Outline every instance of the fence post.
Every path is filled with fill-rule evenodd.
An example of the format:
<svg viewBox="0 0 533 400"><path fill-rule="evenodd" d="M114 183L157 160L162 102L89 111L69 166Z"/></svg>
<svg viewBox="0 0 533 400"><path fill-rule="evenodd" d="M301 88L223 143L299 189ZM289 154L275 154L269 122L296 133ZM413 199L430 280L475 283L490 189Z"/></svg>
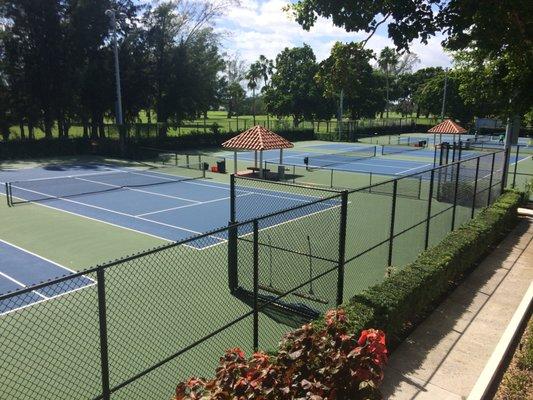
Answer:
<svg viewBox="0 0 533 400"><path fill-rule="evenodd" d="M235 224L236 220L236 204L235 206L236 200L235 179L235 175L231 173L230 178L230 222Z"/></svg>
<svg viewBox="0 0 533 400"><path fill-rule="evenodd" d="M343 302L344 297L343 293L344 291L344 281L345 259L346 240L347 224L348 191L343 191L341 195L341 210L340 219L339 242L339 252L338 271L337 294L337 306L340 306Z"/></svg>
<svg viewBox="0 0 533 400"><path fill-rule="evenodd" d="M259 271L258 273L259 265L259 234L258 221L257 219L253 221L253 347L254 351L257 351L259 346L259 307L258 303L259 285Z"/></svg>
<svg viewBox="0 0 533 400"><path fill-rule="evenodd" d="M494 171L495 157L496 153L492 153L492 157L491 170L489 184L489 191L488 195L487 206L490 206L491 202L492 190L493 179Z"/></svg>
<svg viewBox="0 0 533 400"><path fill-rule="evenodd" d="M457 168L455 177L454 194L453 210L451 228L452 232L455 228L456 212L457 206L458 188L460 171L461 163L458 163L454 166Z"/></svg>
<svg viewBox="0 0 533 400"><path fill-rule="evenodd" d="M107 335L106 301L105 288L105 271L102 267L97 270L97 290L98 300L100 344L102 389L102 396L103 400L110 400L110 389L109 366L108 346Z"/></svg>
<svg viewBox="0 0 533 400"><path fill-rule="evenodd" d="M516 183L517 170L519 159L519 154L520 146L517 145L516 149L516 153L514 169L512 187L514 190Z"/></svg>
<svg viewBox="0 0 533 400"><path fill-rule="evenodd" d="M435 170L431 170L430 182L429 193L428 197L427 218L426 224L425 241L425 248L426 250L429 246L429 240L430 224L431 220L432 202L433 195L434 181L434 176Z"/></svg>
<svg viewBox="0 0 533 400"><path fill-rule="evenodd" d="M330 185L330 188L333 188L333 182L334 176L333 178L334 171L335 170L331 169Z"/></svg>
<svg viewBox="0 0 533 400"><path fill-rule="evenodd" d="M397 192L397 188L398 180L394 180L393 185L392 205L391 214L390 232L389 247L388 262L388 266L392 266L393 250L394 235L395 221L395 217Z"/></svg>
<svg viewBox="0 0 533 400"><path fill-rule="evenodd" d="M475 179L474 183L473 200L471 215L471 219L473 219L475 215L475 211L477 198L477 192L479 175L480 157L477 158L476 168Z"/></svg>

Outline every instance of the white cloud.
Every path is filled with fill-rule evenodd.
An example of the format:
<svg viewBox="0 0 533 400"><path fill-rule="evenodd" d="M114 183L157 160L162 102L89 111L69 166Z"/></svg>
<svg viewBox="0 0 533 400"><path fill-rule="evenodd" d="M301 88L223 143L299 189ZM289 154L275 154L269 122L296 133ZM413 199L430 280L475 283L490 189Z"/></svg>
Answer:
<svg viewBox="0 0 533 400"><path fill-rule="evenodd" d="M340 28L336 27L328 20L320 18L310 32L305 31L282 10L288 0L241 0L241 6L231 8L218 22L218 30L231 33L222 41L227 52L240 54L246 62L252 63L262 54L273 60L277 54L286 47L300 46L304 43L309 44L314 50L318 60L323 60L328 56L332 46L337 41L347 42L363 40L366 36L366 32L349 33ZM440 43L442 36L430 40L427 46L417 42L413 43L411 50L417 54L421 61L419 68L430 66L450 66L450 58L444 52ZM385 46L392 46L392 42L386 35L386 30L377 32L368 43L368 47L378 52Z"/></svg>

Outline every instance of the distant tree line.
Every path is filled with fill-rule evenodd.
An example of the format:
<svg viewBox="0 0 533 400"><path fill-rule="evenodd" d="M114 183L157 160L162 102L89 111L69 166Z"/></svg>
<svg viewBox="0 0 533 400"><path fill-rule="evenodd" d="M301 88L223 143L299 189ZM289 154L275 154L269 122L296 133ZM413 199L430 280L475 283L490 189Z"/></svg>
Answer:
<svg viewBox="0 0 533 400"><path fill-rule="evenodd" d="M22 138L32 138L36 127L41 128L49 139L56 130L59 137L67 137L72 123L81 123L86 129L85 136L96 137L104 135L103 123L116 115L114 71L110 20L105 10L115 10L118 23L123 109L126 122L136 122L142 110L146 113L148 121L161 123L161 135L166 135L165 124L178 122L187 118L197 118L222 102L222 97L226 92L221 77L226 65L219 48L220 37L213 30L213 22L233 1L161 2L154 6L141 6L134 0L1 0L0 5L0 118L2 135L9 136L9 126L18 125Z"/></svg>
<svg viewBox="0 0 533 400"><path fill-rule="evenodd" d="M22 138L33 138L37 127L48 137L68 137L72 124L83 124L85 137L101 137L105 135L104 123L113 121L116 115L114 69L110 22L105 10L116 10L123 108L126 123L141 122L158 123L159 135L166 136L168 126L207 116L209 110L225 110L228 117L265 114L278 118L291 117L297 127L303 120L322 120L337 117L356 119L388 116L393 112L406 116L441 116L445 82L447 86L445 116L468 122L475 116L506 117L510 115L531 116L533 78L531 27L523 23L532 12L531 3L521 0L501 19L502 5L493 7L481 2L473 9L465 9L465 0L449 3L432 23L432 11L423 7L412 15L400 4L379 1L375 4L385 17L395 14L396 22L389 24L389 33L397 48L386 47L378 55L365 47L366 43L335 43L327 60L319 62L310 46L286 48L272 61L263 56L249 66L236 55L225 54L221 49L221 37L214 28L215 20L237 0L162 1L150 6L131 0L0 0L0 134L7 139L13 126L17 127ZM366 11L357 1L346 9L329 0L301 0L289 9L304 28L310 28L318 15L336 18L335 23L349 30L366 30L371 36L380 23L374 10ZM445 44L452 52L455 66L449 72L435 66L416 70L419 57L408 51L410 42L417 37L425 40L436 32L436 26L450 34ZM495 16L499 27L508 29L504 35L491 28L490 16ZM415 27L403 22L411 20L420 22Z"/></svg>

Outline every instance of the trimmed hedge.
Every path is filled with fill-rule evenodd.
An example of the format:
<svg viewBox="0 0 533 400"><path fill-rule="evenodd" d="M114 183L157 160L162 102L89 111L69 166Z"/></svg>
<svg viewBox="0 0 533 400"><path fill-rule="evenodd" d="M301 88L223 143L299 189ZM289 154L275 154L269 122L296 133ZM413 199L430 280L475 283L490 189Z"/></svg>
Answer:
<svg viewBox="0 0 533 400"><path fill-rule="evenodd" d="M495 244L500 241L517 222L517 209L523 200L522 194L510 190L500 197L494 204L480 212L473 220L447 235L441 243L423 252L415 261L381 283L369 288L359 295L353 297L345 307L353 332L360 332L368 327L384 330L391 344L398 343L411 323L433 308L453 286L459 280L475 266L480 256L484 254Z"/></svg>
<svg viewBox="0 0 533 400"><path fill-rule="evenodd" d="M96 155L114 157L121 157L119 139L103 138L94 139L86 138L55 138L53 139L25 140L13 140L0 142L0 160L18 159L44 157L88 155ZM139 146L155 147L172 150L189 150L220 146L225 141L238 134L238 132L229 133L193 132L186 135L178 136L143 138L130 138L127 143L127 155L133 157L137 156ZM275 131L290 141L311 140L315 137L312 129L293 129L295 130Z"/></svg>
<svg viewBox="0 0 533 400"><path fill-rule="evenodd" d="M342 141L356 141L364 138L371 137L381 136L398 135L406 133L423 133L428 131L433 125L411 124L405 124L407 125L378 126L360 127L354 128L352 132L349 132L345 130L342 133ZM335 141L339 141L339 134L337 130L336 132L324 133L317 132L314 136L316 140Z"/></svg>

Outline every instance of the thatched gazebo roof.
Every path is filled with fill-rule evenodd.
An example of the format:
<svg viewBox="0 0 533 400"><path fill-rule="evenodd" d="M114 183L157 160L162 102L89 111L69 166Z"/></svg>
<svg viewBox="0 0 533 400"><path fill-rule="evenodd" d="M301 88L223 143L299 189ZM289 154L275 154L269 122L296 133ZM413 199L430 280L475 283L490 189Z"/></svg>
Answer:
<svg viewBox="0 0 533 400"><path fill-rule="evenodd" d="M268 150L280 150L279 165L283 164L283 149L293 148L294 146L291 142L275 133L262 126L257 125L223 143L222 146L235 152L234 159L234 173L237 173L237 151L255 151L254 166L253 171L258 170L260 177L263 177L263 151ZM259 151L260 155L259 165L258 166L257 153Z"/></svg>
<svg viewBox="0 0 533 400"><path fill-rule="evenodd" d="M223 143L222 146L229 149L238 150L245 150L256 151L280 149L294 148L293 144L284 138L260 125L258 125L253 127L233 138Z"/></svg>
<svg viewBox="0 0 533 400"><path fill-rule="evenodd" d="M429 133L456 134L463 134L469 132L454 121L450 119L447 119L427 131Z"/></svg>

